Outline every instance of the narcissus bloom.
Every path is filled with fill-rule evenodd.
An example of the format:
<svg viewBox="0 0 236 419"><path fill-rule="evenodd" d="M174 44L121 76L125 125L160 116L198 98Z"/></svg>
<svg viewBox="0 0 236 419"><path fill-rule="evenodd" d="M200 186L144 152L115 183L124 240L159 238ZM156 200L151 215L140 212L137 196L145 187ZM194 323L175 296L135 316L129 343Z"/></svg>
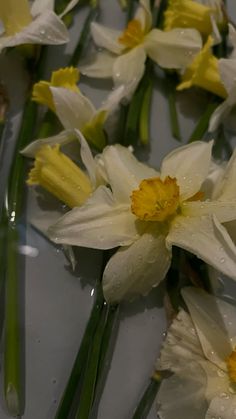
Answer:
<svg viewBox="0 0 236 419"><path fill-rule="evenodd" d="M112 91L99 109L95 109L93 103L84 95L81 92L77 85L79 77L79 73L77 69L71 67L58 70L52 73L52 77L50 82L42 81L34 85L33 92L33 98L36 102L47 106L54 111L62 124L66 130L78 129L85 137L89 143L99 150L102 150L106 144L106 139L104 131L104 125L108 117L118 108L122 98L124 97L124 87L122 86ZM47 138L45 141L40 140L40 145L49 143ZM53 144L50 138L49 144Z"/></svg>
<svg viewBox="0 0 236 419"><path fill-rule="evenodd" d="M213 40L210 36L200 53L195 57L190 65L186 69L182 77L182 82L177 86L177 90L181 90L189 88L193 86L197 86L209 91L221 97L226 98L227 92L222 82L219 70L219 60L212 54L211 49L213 44Z"/></svg>
<svg viewBox="0 0 236 419"><path fill-rule="evenodd" d="M0 37L0 52L3 48L26 44L44 44L53 45L65 43L69 41L69 36L66 27L60 18L78 3L78 0L71 0L61 16L58 17L53 11L54 1L50 0L35 0L31 2L27 0L2 0L0 6L0 19L3 24L4 30L3 34Z"/></svg>
<svg viewBox="0 0 236 419"><path fill-rule="evenodd" d="M159 172L139 162L128 149L119 145L106 147L99 159L104 170L109 187L103 186L98 187L88 200L86 204L67 213L53 226L49 229L49 235L54 242L100 249L120 248L110 260L105 269L103 279L104 296L110 303L139 294L146 294L164 278L169 268L171 260L171 247L175 245L190 251L206 262L236 280L236 248L222 223L236 219L236 196L234 188L235 180L236 154L232 157L222 187L213 199L204 192L204 182L207 178L211 164L211 155L212 143L196 142L189 145L176 149L165 158Z"/></svg>
<svg viewBox="0 0 236 419"><path fill-rule="evenodd" d="M123 32L105 27L97 23L92 22L91 29L92 36L96 45L105 49L110 52L100 52L96 54L95 58L91 64L81 67L81 72L89 77L106 78L112 78L116 86L122 84L126 86L127 92L126 96L129 97L134 91L144 72L146 58L149 57L155 62L164 68L183 69L191 62L195 54L200 50L202 43L200 33L194 29L174 29L169 32L164 32L158 29L152 29L152 17L149 0L140 0L138 9L133 20L130 21Z"/></svg>
<svg viewBox="0 0 236 419"><path fill-rule="evenodd" d="M236 415L236 307L205 292L191 287L182 290L183 297L189 311L188 315L182 308L168 331L157 365L157 370L169 370L175 374L163 381L157 397L158 407L158 414L161 419L181 419L185 418L200 419L211 419L215 418L228 419L233 419Z"/></svg>

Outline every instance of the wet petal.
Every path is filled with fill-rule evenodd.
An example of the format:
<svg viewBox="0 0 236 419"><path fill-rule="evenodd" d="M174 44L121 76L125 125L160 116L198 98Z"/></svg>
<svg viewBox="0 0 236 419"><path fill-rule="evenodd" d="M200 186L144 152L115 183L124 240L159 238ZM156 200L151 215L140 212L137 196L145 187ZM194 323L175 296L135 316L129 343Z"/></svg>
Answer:
<svg viewBox="0 0 236 419"><path fill-rule="evenodd" d="M176 217L172 225L171 225L169 234L167 238L167 242L170 246L175 245L188 251L196 255L196 256L226 275L236 280L236 248L226 230L218 221L214 216L206 216L208 215L200 217Z"/></svg>
<svg viewBox="0 0 236 419"><path fill-rule="evenodd" d="M108 182L110 183L113 193L115 199L119 202L125 202L131 205L130 196L132 191L137 188L142 179L158 176L158 172L144 164L138 161L131 151L127 148L120 145L106 147L101 156L101 159L104 165L104 168L107 174Z"/></svg>
<svg viewBox="0 0 236 419"><path fill-rule="evenodd" d="M188 308L202 346L202 348L206 358L222 370L227 370L225 360L231 353L233 349L233 343L231 343L231 337L235 338L236 328L236 307L205 292L205 291L191 287L187 287L182 290L182 294Z"/></svg>
<svg viewBox="0 0 236 419"><path fill-rule="evenodd" d="M146 53L142 47L136 47L117 58L114 63L113 70L113 79L116 86L124 85L126 89L126 97L130 98L134 92L136 88L144 73L145 69Z"/></svg>
<svg viewBox="0 0 236 419"><path fill-rule="evenodd" d="M91 27L91 32L94 42L100 47L104 48L113 53L118 55L124 50L124 46L118 41L118 39L122 34L122 32L120 31L109 28L95 22L92 22Z"/></svg>
<svg viewBox="0 0 236 419"><path fill-rule="evenodd" d="M44 10L49 10L53 11L54 7L54 4L55 0L34 0L32 4L31 11L32 16L35 17L40 14L41 14L46 11Z"/></svg>
<svg viewBox="0 0 236 419"><path fill-rule="evenodd" d="M235 189L236 175L236 149L235 149L225 169L224 173L222 177L217 183L215 186L213 193L213 198L222 201L235 201L236 197Z"/></svg>
<svg viewBox="0 0 236 419"><path fill-rule="evenodd" d="M87 247L98 249L108 249L123 245L128 245L136 239L138 234L136 227L136 219L126 205L115 205L111 191L107 188L102 186L97 189L82 207L76 208L64 215L55 225L50 228L49 233L50 239L58 243Z"/></svg>
<svg viewBox="0 0 236 419"><path fill-rule="evenodd" d="M104 51L101 51L101 52L93 54L92 61L87 64L81 65L80 68L80 72L84 75L89 77L98 78L111 78L113 73L113 66L116 59L116 56L111 54Z"/></svg>
<svg viewBox="0 0 236 419"><path fill-rule="evenodd" d="M219 418L219 411L220 413L220 418L223 419L233 419L236 415L236 397L235 395L223 393L223 395L216 397L212 400L208 409L205 417L206 419Z"/></svg>
<svg viewBox="0 0 236 419"><path fill-rule="evenodd" d="M146 35L144 42L145 49L148 56L159 65L165 68L184 69L192 61L194 56L199 52L202 46L202 41L200 33L193 29L177 29L179 28L168 31L162 31L158 29L154 29Z"/></svg>
<svg viewBox="0 0 236 419"><path fill-rule="evenodd" d="M190 198L199 191L203 182L207 176L211 161L211 151L213 144L213 142L208 143L197 141L187 145L176 149L169 154L165 158L162 163L161 170L161 174L162 178L169 176L176 178L180 188L180 195L183 200Z"/></svg>
<svg viewBox="0 0 236 419"><path fill-rule="evenodd" d="M224 121L231 111L233 106L235 106L236 102L236 84L235 84L230 91L228 97L223 102L223 103L218 106L210 118L208 130L210 132L214 132L219 126Z"/></svg>
<svg viewBox="0 0 236 419"><path fill-rule="evenodd" d="M164 278L169 268L171 259L171 253L166 249L165 242L165 236L161 234L159 235L145 233L129 247L119 249L116 253L110 260L106 266L103 277L103 290L105 298L110 304L125 299L130 299L140 294L145 295L155 286L159 284Z"/></svg>
<svg viewBox="0 0 236 419"><path fill-rule="evenodd" d="M184 216L199 217L206 215L215 215L218 220L222 223L234 220L236 220L236 196L234 201L202 201L204 202L199 201L185 202L182 206L182 213Z"/></svg>
<svg viewBox="0 0 236 419"><path fill-rule="evenodd" d="M150 0L139 0L139 6L135 14L134 20L135 18L141 22L142 30L146 33L149 31L152 25L152 15L150 5Z"/></svg>
<svg viewBox="0 0 236 419"><path fill-rule="evenodd" d="M34 158L36 153L37 153L42 146L47 145L53 145L57 144L64 145L74 140L75 140L75 136L74 131L70 130L65 130L58 134L57 135L41 139L38 139L34 141L24 148L21 152L24 156L32 158Z"/></svg>
<svg viewBox="0 0 236 419"><path fill-rule="evenodd" d="M81 93L72 91L68 89L62 88L50 87L53 96L54 104L56 109L56 113L62 124L66 129L70 129L75 128L82 130L85 124L90 121L93 116L95 112L95 108L89 99Z"/></svg>
<svg viewBox="0 0 236 419"><path fill-rule="evenodd" d="M14 36L0 36L0 50L6 47L14 46L24 44L39 44L52 45L63 44L69 41L69 37L68 32L64 24L57 16L53 11L47 11L36 18L26 27L20 32L15 34Z"/></svg>

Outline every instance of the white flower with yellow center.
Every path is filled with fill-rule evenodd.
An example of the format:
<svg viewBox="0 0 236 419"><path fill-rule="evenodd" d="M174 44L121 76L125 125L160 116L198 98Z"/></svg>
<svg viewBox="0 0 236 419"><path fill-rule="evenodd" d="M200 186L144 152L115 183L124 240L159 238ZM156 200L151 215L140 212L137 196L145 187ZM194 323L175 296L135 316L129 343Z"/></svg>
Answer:
<svg viewBox="0 0 236 419"><path fill-rule="evenodd" d="M65 43L69 41L69 35L65 25L60 18L73 8L78 2L78 0L71 0L62 15L58 16L53 12L54 0L34 0L31 6L31 2L27 0L2 0L0 3L0 21L2 22L4 31L0 36L0 52L3 48L26 44L44 44L53 45Z"/></svg>
<svg viewBox="0 0 236 419"><path fill-rule="evenodd" d="M133 20L129 22L127 27L123 32L105 27L97 23L93 22L91 26L91 31L93 39L97 46L101 47L110 52L109 53L102 51L97 53L92 63L81 67L81 72L89 77L102 78L113 78L115 85L119 85L124 84L127 89L127 97L133 93L144 72L146 58L149 57L161 66L167 68L183 69L190 63L194 55L201 50L202 43L200 34L194 29L174 29L169 32L164 32L158 29L152 29L152 18L149 0L140 0L138 9Z"/></svg>
<svg viewBox="0 0 236 419"><path fill-rule="evenodd" d="M236 280L236 248L222 223L236 219L236 195L234 190L236 171L236 153L232 158L222 186L213 201L202 192L211 164L211 155L212 143L196 142L189 145L176 149L165 158L162 164L160 173L138 161L128 149L119 145L106 147L99 160L104 170L109 187L99 186L83 207L73 209L49 229L49 235L52 240L59 243L102 249L120 248L109 261L104 271L103 282L104 295L109 303L132 297L137 294L146 294L164 278L170 266L172 244L181 247L195 254L206 262Z"/></svg>
<svg viewBox="0 0 236 419"><path fill-rule="evenodd" d="M190 314L181 309L169 329L157 365L157 370L171 370L174 374L162 382L157 398L158 414L161 419L181 419L185 418L198 419L232 419L236 417L236 306L228 303L204 292L190 287L182 290L183 297Z"/></svg>

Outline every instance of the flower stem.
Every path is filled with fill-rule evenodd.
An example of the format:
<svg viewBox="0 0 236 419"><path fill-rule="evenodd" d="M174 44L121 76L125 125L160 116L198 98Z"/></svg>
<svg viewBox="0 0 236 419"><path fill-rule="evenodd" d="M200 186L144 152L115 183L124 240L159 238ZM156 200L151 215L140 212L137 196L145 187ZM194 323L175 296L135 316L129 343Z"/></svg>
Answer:
<svg viewBox="0 0 236 419"><path fill-rule="evenodd" d="M147 416L149 412L161 383L161 376L159 373L155 373L151 378L149 383L137 407L132 418L133 419L145 419Z"/></svg>
<svg viewBox="0 0 236 419"><path fill-rule="evenodd" d="M18 257L18 225L22 207L24 184L24 158L18 153L27 143L32 137L35 126L37 105L29 100L28 100L25 106L23 117L22 124L16 144L15 155L11 169L6 200L7 229L6 248L6 292L5 315L5 338L4 361L4 383L6 403L10 414L15 415L19 415L23 407L21 402L20 385L20 359L21 355L20 344L19 321L19 304Z"/></svg>
<svg viewBox="0 0 236 419"><path fill-rule="evenodd" d="M144 94L143 101L140 114L139 127L139 134L140 140L142 145L147 145L149 141L149 126L150 128L149 122L151 101L152 97L153 82L150 78L148 84L148 85Z"/></svg>
<svg viewBox="0 0 236 419"><path fill-rule="evenodd" d="M175 91L176 84L174 79L172 75L171 75L166 72L165 77L166 75L167 91L167 95L169 107L171 130L173 136L176 140L181 141L181 138L180 129L177 110L176 105L176 89Z"/></svg>
<svg viewBox="0 0 236 419"><path fill-rule="evenodd" d="M76 392L77 388L83 372L84 366L86 362L91 341L97 328L102 309L104 304L104 300L102 292L101 283L99 279L96 286L96 296L89 320L87 324L83 338L77 355L74 364L61 401L58 409L56 415L55 419L65 419L69 414Z"/></svg>
<svg viewBox="0 0 236 419"><path fill-rule="evenodd" d="M220 102L213 102L209 103L206 109L202 115L189 138L188 143L194 142L202 139L204 135L207 131L210 118L213 113L218 106Z"/></svg>
<svg viewBox="0 0 236 419"><path fill-rule="evenodd" d="M135 0L128 0L128 6L127 13L126 22L128 23L133 17L134 12L134 8Z"/></svg>

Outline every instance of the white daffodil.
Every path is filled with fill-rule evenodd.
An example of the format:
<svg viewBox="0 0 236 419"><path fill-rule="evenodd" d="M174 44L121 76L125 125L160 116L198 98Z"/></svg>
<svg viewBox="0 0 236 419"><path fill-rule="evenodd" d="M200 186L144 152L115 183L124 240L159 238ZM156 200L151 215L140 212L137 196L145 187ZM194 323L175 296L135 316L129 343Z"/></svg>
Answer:
<svg viewBox="0 0 236 419"><path fill-rule="evenodd" d="M53 12L54 0L34 0L32 3L27 0L2 0L0 6L0 20L3 25L4 31L0 36L0 51L5 48L25 44L44 44L53 45L65 43L69 41L69 36L66 27L61 19L62 16L70 11L78 2L78 0L71 0L62 15L58 16Z"/></svg>
<svg viewBox="0 0 236 419"><path fill-rule="evenodd" d="M149 0L140 0L138 9L133 20L129 22L127 27L123 32L105 27L97 23L93 22L91 26L91 31L93 39L96 45L103 48L109 52L98 52L90 65L85 65L81 67L81 72L89 77L104 78L113 78L115 86L122 84L126 86L127 92L126 96L128 97L133 93L143 74L145 69L145 63L147 56L164 68L168 68L183 69L190 63L194 55L201 49L202 43L200 34L195 29L175 29L169 32L164 32L158 29L152 29L152 18Z"/></svg>
<svg viewBox="0 0 236 419"><path fill-rule="evenodd" d="M157 399L158 407L158 414L161 419L182 419L186 418L199 419L231 419L236 418L236 307L201 290L189 287L182 290L183 297L189 311L188 315L182 308L168 331L156 369L173 371L173 375L163 381L160 388Z"/></svg>
<svg viewBox="0 0 236 419"><path fill-rule="evenodd" d="M236 195L234 190L236 171L235 153L229 163L226 177L216 199L211 200L206 191L204 196L204 184L211 166L211 155L212 143L196 142L189 145L176 149L165 158L162 164L160 173L138 161L128 149L119 145L106 147L100 158L100 164L103 165L109 187L101 186L91 195L86 204L69 212L50 228L49 235L54 242L100 249L120 248L110 260L105 269L103 279L104 294L109 303L140 294L145 294L165 277L171 263L171 249L174 244L195 254L204 261L232 278L236 279L236 248L222 223L236 219Z"/></svg>
<svg viewBox="0 0 236 419"><path fill-rule="evenodd" d="M27 182L29 186L40 186L56 197L62 202L71 208L80 206L85 203L94 190L100 185L106 183L105 175L103 169L93 156L87 142L81 133L77 129L69 132L65 132L53 137L47 139L47 142L38 140L37 144L32 144L22 151L23 155L35 158L34 165L29 174ZM39 230L45 234L49 226L57 219L61 216L61 212L44 211L41 215L34 213L31 223ZM80 156L85 169L84 171L60 150L61 146L73 140L77 140L80 145Z"/></svg>
<svg viewBox="0 0 236 419"><path fill-rule="evenodd" d="M33 94L32 99L38 103L49 107L55 113L66 130L78 129L92 145L99 150L103 149L106 143L106 139L104 131L104 125L107 119L118 107L124 95L124 87L120 86L111 93L108 96L99 109L95 109L93 103L84 95L81 92L77 85L79 78L79 73L78 69L71 67L67 67L53 72L50 82L46 81L41 81L35 84L33 88ZM30 145L30 150L33 146L37 148L43 144L53 144L53 138L48 139L38 140ZM66 142L65 133L62 133L61 139L63 143L62 136ZM56 143L58 142L55 136Z"/></svg>

